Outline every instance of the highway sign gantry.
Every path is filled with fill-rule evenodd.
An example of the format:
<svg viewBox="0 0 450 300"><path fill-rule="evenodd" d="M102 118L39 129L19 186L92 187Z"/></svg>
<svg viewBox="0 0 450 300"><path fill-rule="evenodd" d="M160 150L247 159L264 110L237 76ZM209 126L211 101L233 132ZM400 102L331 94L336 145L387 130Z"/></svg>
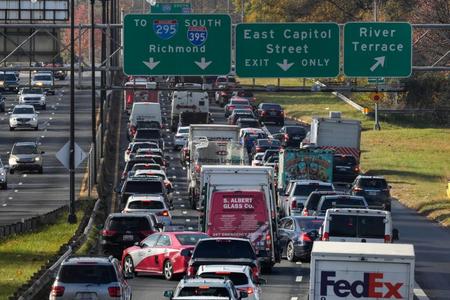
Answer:
<svg viewBox="0 0 450 300"><path fill-rule="evenodd" d="M238 24L236 28L236 74L241 77L336 77L339 73L339 26L335 23L252 23L250 24Z"/></svg>
<svg viewBox="0 0 450 300"><path fill-rule="evenodd" d="M150 7L150 12L153 13L184 13L184 14L193 12L192 11L192 7L191 3L156 3L155 5L151 6Z"/></svg>
<svg viewBox="0 0 450 300"><path fill-rule="evenodd" d="M128 75L224 75L230 73L231 61L231 19L229 15L219 14L129 14L124 17L124 47L123 51L124 61L124 72Z"/></svg>
<svg viewBox="0 0 450 300"><path fill-rule="evenodd" d="M410 24L405 22L352 22L344 24L344 75L351 77L409 77L412 70L412 29Z"/></svg>

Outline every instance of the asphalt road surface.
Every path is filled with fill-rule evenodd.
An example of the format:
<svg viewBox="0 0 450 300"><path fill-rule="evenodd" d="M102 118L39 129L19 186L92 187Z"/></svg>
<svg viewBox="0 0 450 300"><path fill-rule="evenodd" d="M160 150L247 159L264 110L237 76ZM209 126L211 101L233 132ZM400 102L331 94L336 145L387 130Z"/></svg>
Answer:
<svg viewBox="0 0 450 300"><path fill-rule="evenodd" d="M40 144L41 150L45 151L43 158L43 174L16 172L8 175L8 190L0 190L0 225L15 223L31 217L44 214L69 203L69 172L57 159L55 154L69 139L69 88L56 90L56 96L47 96L47 110L39 110L39 131L21 130L9 131L8 122L9 116L6 112L0 114L0 155L4 164L8 164L8 154L15 142L28 141L36 141ZM76 115L75 132L76 142L86 153L89 149L91 138L91 105L90 90L76 92ZM6 111L11 110L17 102L17 96L13 94L7 94ZM86 160L77 170L76 177L76 190L78 194ZM56 84L68 83L64 81L56 81Z"/></svg>
<svg viewBox="0 0 450 300"><path fill-rule="evenodd" d="M400 243L414 243L416 254L416 280L415 299L422 300L430 299L443 300L450 300L450 232L437 224L429 221L415 212L402 206L398 201L394 201L392 207L392 213L395 227L400 231ZM262 299L279 300L298 300L307 299L309 283L309 263L292 263L285 260L275 266L271 274L261 276L267 280L267 284L262 286ZM198 212L190 209L188 203L187 192L186 171L180 164L178 151L173 151L171 146L172 135L167 131L166 144L168 150L165 154L170 156L170 164L168 176L172 178L175 190L174 201L175 209L173 213L174 217L174 223L181 225L190 230L195 230L198 225ZM167 281L159 276L142 276L129 280L133 290L133 299L165 299L162 292L175 288L179 281ZM225 123L222 108L212 104L211 109L215 123ZM166 98L163 107L163 117L170 118L170 105ZM128 143L123 132L122 136L120 157L122 161L122 154ZM267 129L272 133L278 131L280 127L268 125ZM123 115L122 132L125 127L127 117ZM291 120L287 120L285 124L296 124ZM119 166L123 167L123 160Z"/></svg>

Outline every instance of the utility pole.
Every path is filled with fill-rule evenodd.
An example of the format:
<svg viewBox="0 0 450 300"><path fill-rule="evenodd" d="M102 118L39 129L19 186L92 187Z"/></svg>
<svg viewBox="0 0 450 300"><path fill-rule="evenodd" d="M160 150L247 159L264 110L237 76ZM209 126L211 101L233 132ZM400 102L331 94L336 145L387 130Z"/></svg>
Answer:
<svg viewBox="0 0 450 300"><path fill-rule="evenodd" d="M374 130L381 130L381 127L379 122L378 111L378 101L376 101L374 111L375 109L375 119ZM378 0L373 0L373 9L374 21L377 22L378 20ZM378 91L379 82L378 78L376 78L376 83L377 89Z"/></svg>
<svg viewBox="0 0 450 300"><path fill-rule="evenodd" d="M75 212L75 146L75 132L74 127L75 123L74 120L75 114L74 115L75 104L75 83L74 76L75 78L74 62L75 50L74 43L75 45L74 32L74 15L75 6L74 4L75 0L70 0L70 129L69 152L69 186L70 191L69 194L69 209L68 222L72 224L77 223L77 218Z"/></svg>
<svg viewBox="0 0 450 300"><path fill-rule="evenodd" d="M103 149L104 117L104 105L106 98L106 71L102 69L101 74L101 83L100 106L100 125L101 123L100 134L101 138L100 139L100 154L103 158ZM104 67L104 62L106 58L106 38L105 29L103 28L101 32L102 33L101 48L101 66ZM102 0L102 24L107 24L106 4L106 0Z"/></svg>
<svg viewBox="0 0 450 300"><path fill-rule="evenodd" d="M97 152L96 133L96 91L95 68L95 32L94 28L95 22L95 0L91 0L91 119L92 141L92 150L91 155L93 155L93 159L94 163L92 169L92 174L90 174L94 179L93 183L96 183Z"/></svg>

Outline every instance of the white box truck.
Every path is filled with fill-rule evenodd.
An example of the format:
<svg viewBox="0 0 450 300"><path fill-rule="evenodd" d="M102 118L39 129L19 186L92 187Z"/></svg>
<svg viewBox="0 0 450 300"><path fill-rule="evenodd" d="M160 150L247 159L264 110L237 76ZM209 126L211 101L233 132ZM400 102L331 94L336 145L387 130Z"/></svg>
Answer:
<svg viewBox="0 0 450 300"><path fill-rule="evenodd" d="M311 255L310 274L309 300L348 300L398 299L413 300L415 256L413 245L407 244L391 244L336 242L322 242L318 241L314 243Z"/></svg>
<svg viewBox="0 0 450 300"><path fill-rule="evenodd" d="M207 92L199 91L174 91L172 95L171 120L171 127L172 131L176 131L179 122L180 114L186 112L209 113L209 100Z"/></svg>
<svg viewBox="0 0 450 300"><path fill-rule="evenodd" d="M342 119L339 112L331 112L329 118L319 117L313 117L311 123L309 143L317 147L328 149L334 149L337 154L346 154L353 155L359 162L360 152L361 130L361 122L357 120Z"/></svg>
<svg viewBox="0 0 450 300"><path fill-rule="evenodd" d="M273 168L269 167L235 166L215 166L203 165L200 173L201 198L204 212L201 224L203 230L212 236L225 237L248 238L253 244L263 269L270 271L273 265L280 260L277 244L277 219L276 194L274 186L274 175Z"/></svg>

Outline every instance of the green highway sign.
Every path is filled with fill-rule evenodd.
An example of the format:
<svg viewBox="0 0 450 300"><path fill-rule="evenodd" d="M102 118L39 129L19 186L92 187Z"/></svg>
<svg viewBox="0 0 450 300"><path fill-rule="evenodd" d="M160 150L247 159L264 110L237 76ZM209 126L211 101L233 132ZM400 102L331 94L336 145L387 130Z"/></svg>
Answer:
<svg viewBox="0 0 450 300"><path fill-rule="evenodd" d="M150 7L150 13L184 13L184 14L192 12L192 8L191 3L156 3L156 4Z"/></svg>
<svg viewBox="0 0 450 300"><path fill-rule="evenodd" d="M400 22L353 22L344 24L344 75L351 77L409 77L412 70L412 29L410 23Z"/></svg>
<svg viewBox="0 0 450 300"><path fill-rule="evenodd" d="M339 26L335 23L250 23L248 24L237 24L236 29L236 72L239 77L336 77L339 73Z"/></svg>
<svg viewBox="0 0 450 300"><path fill-rule="evenodd" d="M128 75L225 75L230 72L231 62L231 20L230 15L218 14L130 14L124 17L124 42L123 47L124 73Z"/></svg>

